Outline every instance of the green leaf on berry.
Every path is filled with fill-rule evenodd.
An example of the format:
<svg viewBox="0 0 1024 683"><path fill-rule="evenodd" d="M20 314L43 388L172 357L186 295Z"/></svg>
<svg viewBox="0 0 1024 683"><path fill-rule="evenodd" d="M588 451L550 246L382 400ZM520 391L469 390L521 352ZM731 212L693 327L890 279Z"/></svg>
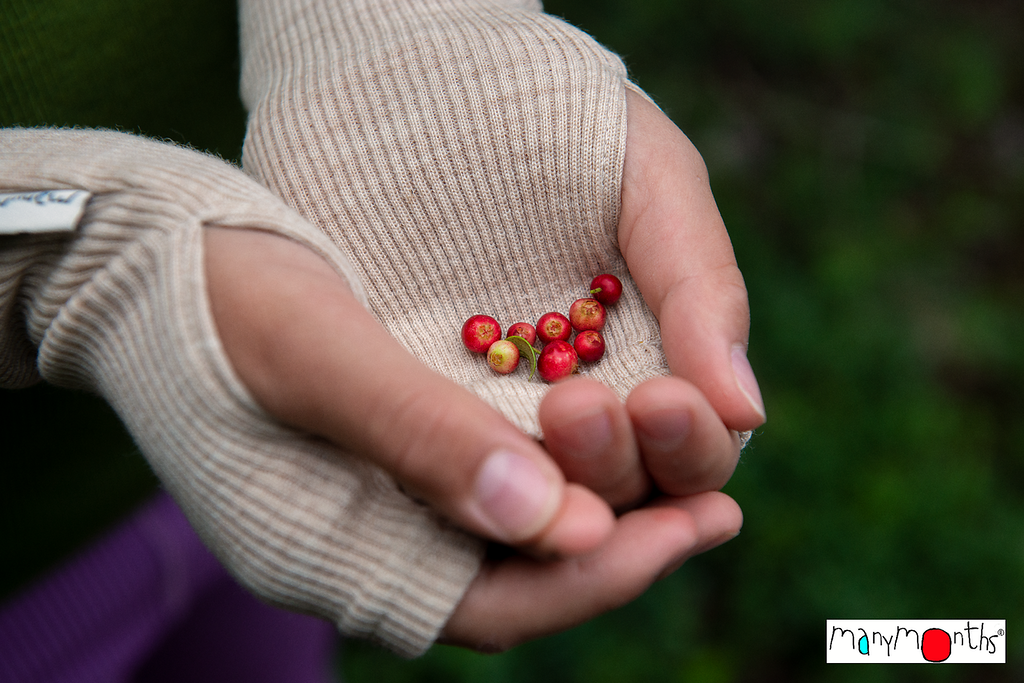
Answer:
<svg viewBox="0 0 1024 683"><path fill-rule="evenodd" d="M529 379L532 379L537 367L537 353L533 346L524 338L516 335L508 336L507 340L512 342L518 348L521 357L525 357L529 360L530 368L530 372Z"/></svg>

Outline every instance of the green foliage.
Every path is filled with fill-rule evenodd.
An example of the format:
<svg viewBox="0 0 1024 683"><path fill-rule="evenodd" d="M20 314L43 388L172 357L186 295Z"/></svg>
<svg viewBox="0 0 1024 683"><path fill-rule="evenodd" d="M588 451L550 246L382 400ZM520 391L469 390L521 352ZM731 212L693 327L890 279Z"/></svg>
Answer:
<svg viewBox="0 0 1024 683"><path fill-rule="evenodd" d="M47 0L43 2L6 2L0 17L0 126L76 126L113 128L181 142L234 159L240 156L245 114L238 96L237 8L233 0L188 0L138 3L130 0Z"/></svg>

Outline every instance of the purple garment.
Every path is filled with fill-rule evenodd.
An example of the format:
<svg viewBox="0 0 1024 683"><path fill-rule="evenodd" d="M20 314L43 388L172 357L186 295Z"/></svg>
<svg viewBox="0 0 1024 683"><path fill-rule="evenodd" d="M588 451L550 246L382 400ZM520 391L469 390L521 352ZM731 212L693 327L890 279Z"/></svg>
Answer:
<svg viewBox="0 0 1024 683"><path fill-rule="evenodd" d="M98 543L0 608L0 683L158 683L162 681L218 681L325 683L333 679L329 670L337 635L329 623L310 617L289 613L263 604L239 587L205 548L170 497L162 493Z"/></svg>

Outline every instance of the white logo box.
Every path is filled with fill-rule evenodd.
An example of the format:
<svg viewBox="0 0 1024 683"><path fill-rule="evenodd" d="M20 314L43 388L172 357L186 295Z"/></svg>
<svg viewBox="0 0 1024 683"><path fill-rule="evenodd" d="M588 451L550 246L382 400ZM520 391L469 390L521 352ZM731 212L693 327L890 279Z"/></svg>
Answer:
<svg viewBox="0 0 1024 683"><path fill-rule="evenodd" d="M981 663L1004 664L1006 657L1006 622L999 619L911 619L905 620L856 619L852 620L827 620L826 625L826 663Z"/></svg>

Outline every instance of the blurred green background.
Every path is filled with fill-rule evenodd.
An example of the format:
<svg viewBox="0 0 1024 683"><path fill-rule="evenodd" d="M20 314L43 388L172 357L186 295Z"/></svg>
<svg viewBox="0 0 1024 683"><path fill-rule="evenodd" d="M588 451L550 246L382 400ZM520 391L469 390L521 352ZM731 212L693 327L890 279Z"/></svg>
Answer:
<svg viewBox="0 0 1024 683"><path fill-rule="evenodd" d="M770 419L754 438L727 489L745 509L744 533L724 547L693 560L633 604L569 632L490 657L441 646L412 663L360 643L346 643L338 668L349 681L767 682L772 681L1024 681L1024 208L1024 4L1016 0L811 0L765 3L748 0L549 0L545 8L580 26L622 55L633 74L702 151L751 296L751 353ZM110 54L83 55L73 19L51 46L25 45L18 64L0 63L0 123L108 125L188 142L233 158L240 146L243 117L236 96L237 66L232 2L143 3L91 39ZM1 579L5 597L151 492L155 483L108 411L91 398L38 388L1 394L4 430L0 476L0 522L6 543ZM837 618L998 618L1008 620L1007 666L825 666L824 621ZM62 58L96 60L94 84L32 83L32 69L61 71ZM151 36L164 34L191 48L164 55ZM1 17L0 44L17 38L19 17ZM67 18L80 3L59 0L38 5ZM27 89L37 96L18 104L6 94ZM51 428L32 421L50 407Z"/></svg>

